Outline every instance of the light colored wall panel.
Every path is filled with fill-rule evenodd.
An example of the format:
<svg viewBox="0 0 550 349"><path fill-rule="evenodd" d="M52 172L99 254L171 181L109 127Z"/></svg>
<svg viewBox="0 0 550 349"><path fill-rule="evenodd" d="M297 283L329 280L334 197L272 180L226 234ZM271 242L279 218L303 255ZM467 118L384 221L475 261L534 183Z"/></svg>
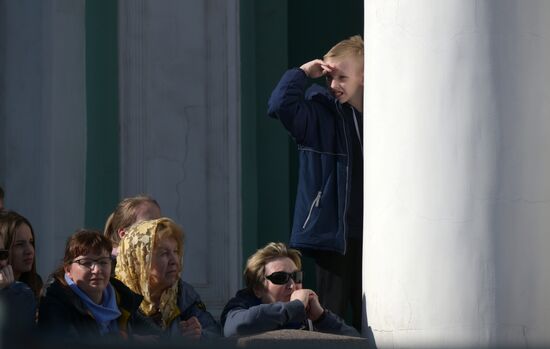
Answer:
<svg viewBox="0 0 550 349"><path fill-rule="evenodd" d="M163 214L172 218L182 225L187 234L183 278L194 285L211 311L217 314L240 285L240 168L238 80L238 1L211 0L207 1L120 1L120 28L119 37L120 59L121 133L121 196L132 196L143 192L154 196L161 205Z"/></svg>
<svg viewBox="0 0 550 349"><path fill-rule="evenodd" d="M61 0L37 1L3 1L4 39L3 85L3 100L1 137L2 147L0 178L7 192L6 205L27 217L33 225L36 236L37 269L44 279L57 266L63 255L65 239L76 229L82 227L84 222L84 201L86 146L85 36L84 19L85 1Z"/></svg>

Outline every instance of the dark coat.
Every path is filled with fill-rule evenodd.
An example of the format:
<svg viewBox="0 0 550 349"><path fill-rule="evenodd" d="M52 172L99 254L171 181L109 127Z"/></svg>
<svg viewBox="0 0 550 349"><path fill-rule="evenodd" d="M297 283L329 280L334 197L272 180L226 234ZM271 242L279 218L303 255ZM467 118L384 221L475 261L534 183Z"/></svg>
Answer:
<svg viewBox="0 0 550 349"><path fill-rule="evenodd" d="M14 283L0 290L0 318L2 319L0 330L0 347L8 348L24 345L21 341L25 336L29 337L35 332L36 304L35 295L28 285L22 282L14 282Z"/></svg>
<svg viewBox="0 0 550 349"><path fill-rule="evenodd" d="M260 299L254 295L254 293L248 289L243 289L237 292L236 296L229 301L222 312L221 321L225 337L236 336L251 335L273 330L286 329L307 329L307 318L305 308L302 302L298 300L287 302L277 302L269 304L262 304ZM320 332L359 337L359 333L352 327L347 325L341 318L326 309L324 313L317 321L313 322L313 330Z"/></svg>
<svg viewBox="0 0 550 349"><path fill-rule="evenodd" d="M221 336L221 330L219 324L207 310L199 295L193 287L179 278L178 287L177 303L180 314L169 324L167 329L163 329L160 324L160 316L146 316L140 311L137 312L138 324L135 329L135 333L144 336L150 335L160 337L168 338L179 335L179 330L178 323L183 320L187 320L195 315L202 327L202 338L217 338Z"/></svg>
<svg viewBox="0 0 550 349"><path fill-rule="evenodd" d="M272 93L268 107L268 116L279 119L297 143L299 152L299 166L298 185L292 231L289 245L307 252L322 251L332 251L345 255L347 248L348 229L346 219L349 209L351 190L352 154L353 149L352 134L354 127L353 120L349 117L352 107L347 104L342 105L324 88L314 84L305 94L308 78L301 69L291 69L285 73Z"/></svg>
<svg viewBox="0 0 550 349"><path fill-rule="evenodd" d="M45 287L40 302L39 308L38 327L42 334L57 336L60 338L72 340L87 338L96 338L100 337L99 327L97 323L78 295L74 293L68 285L56 278L51 278ZM119 331L120 337L124 338L131 334L136 318L136 314L143 297L133 292L119 280L111 278L110 282L115 290L117 302L121 315L118 320Z"/></svg>

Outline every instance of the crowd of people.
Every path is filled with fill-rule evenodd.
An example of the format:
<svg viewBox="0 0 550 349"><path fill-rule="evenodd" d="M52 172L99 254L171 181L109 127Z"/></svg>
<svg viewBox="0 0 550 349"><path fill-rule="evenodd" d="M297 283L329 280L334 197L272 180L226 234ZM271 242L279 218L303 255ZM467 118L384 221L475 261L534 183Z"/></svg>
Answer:
<svg viewBox="0 0 550 349"><path fill-rule="evenodd" d="M30 222L22 215L4 208L2 190L0 197L0 301L3 305L4 317L11 320L2 324L3 334L28 333L72 339L113 337L147 342L181 337L198 339L250 335L278 329L302 329L358 337L361 326L361 259L363 216L363 148L362 144L363 100L363 40L359 35L337 43L322 59L315 59L285 73L275 88L269 101L268 115L281 121L299 146L300 154L299 177L294 219L288 245L275 241L259 249L248 259L244 273L246 286L228 301L218 321L207 309L196 290L181 278L185 233L175 221L163 216L158 202L147 195L123 199L107 219L103 232L83 229L72 234L67 240L62 264L44 282L36 271L34 231ZM302 288L301 250L315 258L318 291ZM326 78L327 87L314 85L306 91L309 79ZM352 310L353 328L342 319L349 306Z"/></svg>
<svg viewBox="0 0 550 349"><path fill-rule="evenodd" d="M329 310L322 307L314 291L302 288L301 253L281 243L271 243L260 249L249 258L245 271L246 287L228 302L221 316L221 324L207 309L196 290L181 278L185 235L181 227L170 218L162 217L160 207L155 200L145 195L123 199L107 220L104 232L82 229L73 233L67 240L61 265L43 282L36 270L34 231L29 221L17 212L1 208L0 213L0 301L3 306L3 319L10 319L2 324L2 338L33 334L41 338L80 340L87 338L108 338L129 339L146 342L182 338L212 338L248 335L276 329L307 329L330 333L359 336L358 332Z"/></svg>

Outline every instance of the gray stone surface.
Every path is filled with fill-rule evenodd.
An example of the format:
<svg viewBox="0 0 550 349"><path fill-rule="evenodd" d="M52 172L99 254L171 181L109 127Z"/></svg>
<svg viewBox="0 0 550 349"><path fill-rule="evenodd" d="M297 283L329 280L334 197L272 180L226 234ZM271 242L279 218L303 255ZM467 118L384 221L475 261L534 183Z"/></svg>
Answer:
<svg viewBox="0 0 550 349"><path fill-rule="evenodd" d="M284 330L269 331L261 334L243 337L239 338L237 342L237 347L246 348L252 348L261 347L262 349L274 347L280 348L285 347L316 348L322 347L325 348L329 347L348 348L367 348L367 339L347 336L330 334L312 331L286 329Z"/></svg>

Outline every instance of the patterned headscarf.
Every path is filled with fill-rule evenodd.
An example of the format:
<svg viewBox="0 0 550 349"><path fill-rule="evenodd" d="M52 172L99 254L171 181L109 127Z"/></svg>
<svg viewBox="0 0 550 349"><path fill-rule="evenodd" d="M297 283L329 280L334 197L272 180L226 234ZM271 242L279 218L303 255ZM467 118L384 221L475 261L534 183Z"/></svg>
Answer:
<svg viewBox="0 0 550 349"><path fill-rule="evenodd" d="M143 296L144 298L140 306L141 311L148 317L154 314L159 310L162 316L162 324L163 328L167 328L174 318L175 318L181 313L177 306L177 300L178 282L176 282L162 293L158 309L154 307L151 301L150 278L151 262L154 249L159 239L171 237L177 241L178 245L180 272L182 267L183 249L183 240L184 234L181 228L169 218L161 218L154 220L140 222L130 227L127 231L119 246L119 253L117 260L115 271L116 278L123 282L134 292Z"/></svg>

